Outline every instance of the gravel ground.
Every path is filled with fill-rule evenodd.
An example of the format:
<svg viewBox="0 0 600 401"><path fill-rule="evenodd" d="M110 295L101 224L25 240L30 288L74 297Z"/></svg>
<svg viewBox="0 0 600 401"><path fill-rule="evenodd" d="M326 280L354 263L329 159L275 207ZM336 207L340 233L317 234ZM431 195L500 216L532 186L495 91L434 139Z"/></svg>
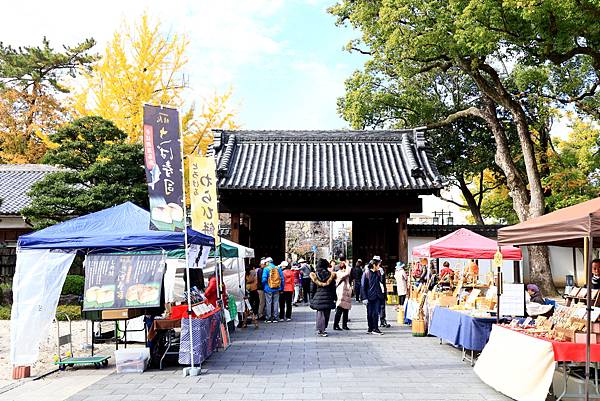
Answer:
<svg viewBox="0 0 600 401"><path fill-rule="evenodd" d="M48 335L40 344L40 349L38 361L32 367L32 376L37 376L56 369L55 365L52 364L53 360L53 356L57 353L56 348L56 342L57 330L56 323L52 323ZM9 355L10 343L10 321L6 320L0 320L0 388L15 382L11 380L12 368ZM84 350L83 345L91 343L90 331L92 326L88 321L75 321L72 323L73 341L73 349L75 356L86 356L90 354L90 350ZM114 344L97 344L95 347L95 353L109 355L113 356L114 348ZM68 330L68 322L61 322L61 334L66 334ZM60 348L63 353L69 350L67 345ZM88 326L88 333L86 338L86 322Z"/></svg>

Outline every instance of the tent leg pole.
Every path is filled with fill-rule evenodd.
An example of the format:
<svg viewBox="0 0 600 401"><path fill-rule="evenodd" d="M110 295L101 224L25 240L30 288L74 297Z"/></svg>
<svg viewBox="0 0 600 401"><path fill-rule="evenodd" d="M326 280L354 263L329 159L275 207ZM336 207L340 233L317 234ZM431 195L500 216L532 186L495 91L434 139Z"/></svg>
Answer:
<svg viewBox="0 0 600 401"><path fill-rule="evenodd" d="M194 367L194 356L192 315L191 294L191 287L188 248L189 243L188 238L188 215L186 189L185 160L183 141L181 135L179 138L181 154L182 168L182 188L184 216L184 226L183 230L184 236L184 250L186 269L187 289L188 317L190 341L190 368L183 368L183 376L198 376L200 373L200 366L197 368ZM166 261L165 263L165 272L166 270Z"/></svg>
<svg viewBox="0 0 600 401"><path fill-rule="evenodd" d="M574 286L577 287L578 283L577 263L576 256L576 249L574 246L572 249L572 260L573 264L574 282Z"/></svg>
<svg viewBox="0 0 600 401"><path fill-rule="evenodd" d="M584 238L584 254L586 270L587 286L587 291L586 298L587 296L586 308L587 312L586 325L586 353L585 376L585 400L588 401L589 399L590 364L591 358L590 352L591 314L592 308L591 303L592 299L591 298L591 280L592 276L591 263L593 256L593 237L591 236Z"/></svg>

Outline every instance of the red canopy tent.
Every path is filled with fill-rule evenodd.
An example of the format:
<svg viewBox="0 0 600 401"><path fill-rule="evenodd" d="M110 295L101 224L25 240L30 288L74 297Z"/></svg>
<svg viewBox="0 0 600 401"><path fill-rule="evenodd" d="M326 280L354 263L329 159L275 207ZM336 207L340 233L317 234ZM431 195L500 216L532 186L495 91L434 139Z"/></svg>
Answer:
<svg viewBox="0 0 600 401"><path fill-rule="evenodd" d="M498 249L498 244L493 240L464 228L458 230L443 237L422 245L413 248L412 253L413 257L428 258L446 258L469 259L493 259ZM512 246L502 246L501 251L504 260L522 260L522 254L520 249Z"/></svg>

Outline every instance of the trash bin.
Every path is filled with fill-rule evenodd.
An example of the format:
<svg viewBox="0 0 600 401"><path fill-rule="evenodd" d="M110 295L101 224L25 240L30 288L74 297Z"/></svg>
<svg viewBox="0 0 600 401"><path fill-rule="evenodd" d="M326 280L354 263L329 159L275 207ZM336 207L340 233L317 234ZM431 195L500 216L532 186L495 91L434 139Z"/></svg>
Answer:
<svg viewBox="0 0 600 401"><path fill-rule="evenodd" d="M575 285L574 282L574 276L572 275L566 275L566 286L569 287L573 287Z"/></svg>

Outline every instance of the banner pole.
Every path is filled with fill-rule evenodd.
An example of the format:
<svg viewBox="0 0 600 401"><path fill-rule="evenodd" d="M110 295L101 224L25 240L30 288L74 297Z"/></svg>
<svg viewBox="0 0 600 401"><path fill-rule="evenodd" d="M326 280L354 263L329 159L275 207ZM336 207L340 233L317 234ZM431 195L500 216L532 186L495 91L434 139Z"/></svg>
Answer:
<svg viewBox="0 0 600 401"><path fill-rule="evenodd" d="M184 219L184 253L185 257L187 289L188 318L190 342L190 365L189 369L184 369L184 376L199 376L201 369L201 363L196 369L194 365L194 350L192 316L191 291L190 270L189 266L188 243L188 223L186 187L185 163L184 144L182 132L179 130L180 151L182 163L182 184ZM178 121L179 126L181 127L180 121Z"/></svg>

